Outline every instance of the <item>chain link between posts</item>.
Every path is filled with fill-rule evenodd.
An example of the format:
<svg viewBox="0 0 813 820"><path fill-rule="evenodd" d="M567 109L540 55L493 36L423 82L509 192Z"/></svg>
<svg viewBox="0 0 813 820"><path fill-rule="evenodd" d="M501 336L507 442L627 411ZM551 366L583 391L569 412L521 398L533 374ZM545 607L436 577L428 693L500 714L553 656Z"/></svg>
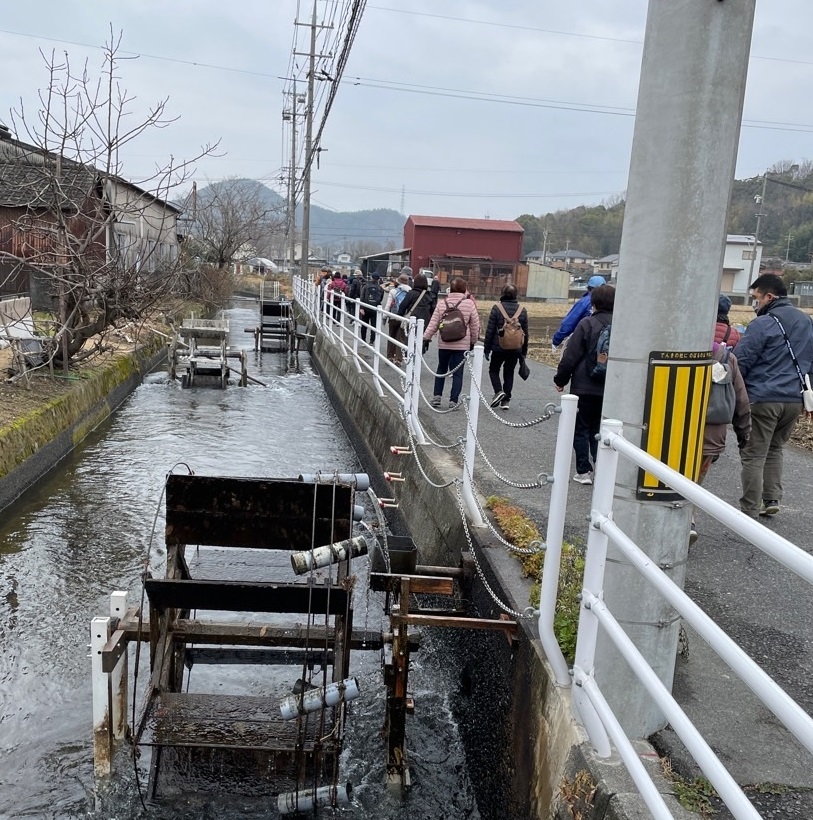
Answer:
<svg viewBox="0 0 813 820"><path fill-rule="evenodd" d="M464 531L470 554L474 562L479 577L484 587L489 595L498 607L508 614L518 619L529 619L535 616L528 610L524 613L519 612L511 608L500 599L491 587L480 564L479 560L473 546L461 490L461 483L458 479L456 482L456 496L459 510L461 515Z"/></svg>

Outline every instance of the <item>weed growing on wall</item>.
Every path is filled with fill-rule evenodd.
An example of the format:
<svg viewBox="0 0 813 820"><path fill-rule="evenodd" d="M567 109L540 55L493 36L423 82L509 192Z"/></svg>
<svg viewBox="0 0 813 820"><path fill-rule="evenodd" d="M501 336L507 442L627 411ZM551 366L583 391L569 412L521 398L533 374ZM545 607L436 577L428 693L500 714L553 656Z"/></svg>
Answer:
<svg viewBox="0 0 813 820"><path fill-rule="evenodd" d="M567 660L572 663L574 659L580 604L578 597L582 589L584 569L584 550L572 543L563 543L557 601L554 618L554 631L560 646ZM542 536L533 521L529 519L523 510L502 497L492 496L487 499L487 506L508 541L520 548L527 549L535 541L542 542ZM517 555L525 576L534 579L529 601L536 607L539 603L541 578L545 553L541 550L529 555Z"/></svg>

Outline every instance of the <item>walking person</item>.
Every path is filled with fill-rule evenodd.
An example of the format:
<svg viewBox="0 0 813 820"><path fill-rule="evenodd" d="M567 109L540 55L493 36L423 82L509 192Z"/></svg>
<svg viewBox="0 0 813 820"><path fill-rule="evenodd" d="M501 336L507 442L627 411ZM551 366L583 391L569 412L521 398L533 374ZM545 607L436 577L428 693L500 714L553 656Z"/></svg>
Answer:
<svg viewBox="0 0 813 820"><path fill-rule="evenodd" d="M398 315L407 318L414 315L418 319L423 319L425 329L428 325L435 306L435 301L431 292L428 287L428 282L425 275L420 273L414 276L412 289L406 295L400 304L397 311ZM399 329L399 338L404 344L407 340L406 326L402 323Z"/></svg>
<svg viewBox="0 0 813 820"><path fill-rule="evenodd" d="M339 271L335 271L332 279L327 287L327 296L331 299L333 307L333 317L335 322L341 322L341 294L346 294L347 290L347 285Z"/></svg>
<svg viewBox="0 0 813 820"><path fill-rule="evenodd" d="M600 285L591 291L592 314L578 323L564 352L553 380L557 391L561 393L570 382L570 392L578 397L578 406L574 434L574 449L576 457L576 473L573 478L576 483L592 484L594 467L598 446L596 437L600 430L601 414L605 384L603 374L596 373L597 357L597 345L603 330L611 324L614 305L615 291L611 285Z"/></svg>
<svg viewBox="0 0 813 820"><path fill-rule="evenodd" d="M361 302L360 311L363 322L361 326L361 341L366 341L368 326L370 330L370 345L375 344L375 332L377 311L374 309L381 305L385 296L385 292L380 282L382 276L375 270L371 276L371 280L364 285L361 292Z"/></svg>
<svg viewBox="0 0 813 820"><path fill-rule="evenodd" d="M484 342L484 355L489 364L489 376L494 393L489 405L493 408L509 410L514 380L515 371L521 357L527 356L528 340L528 318L526 309L519 304L517 289L512 283L503 288L499 302L493 306L489 315Z"/></svg>
<svg viewBox="0 0 813 820"><path fill-rule="evenodd" d="M751 433L751 409L745 383L736 358L725 341L714 341L713 346L712 385L705 423L702 450L702 459L697 484L702 484L711 466L725 452L728 425L732 423L740 451L746 446ZM694 517L692 518L688 544L693 544L698 538ZM716 339L721 324L726 327L727 323L721 323L719 312L715 333ZM730 308L730 300L720 295L720 308L725 298ZM723 331L721 337L731 338ZM739 335L735 329L731 329L732 333Z"/></svg>
<svg viewBox="0 0 813 820"><path fill-rule="evenodd" d="M449 410L457 409L463 384L463 363L466 351L473 349L480 333L480 320L474 301L467 293L467 281L458 277L452 280L449 295L439 301L424 332L423 340L427 344L440 329L441 334L438 343L438 368L434 383L433 397L430 402L432 407L440 408L447 373L452 371ZM450 315L452 311L458 311L462 316L462 335L457 339L443 339L444 335L453 335L445 333L442 327L445 319L451 327Z"/></svg>
<svg viewBox="0 0 813 820"><path fill-rule="evenodd" d="M729 312L732 304L730 298L723 294L720 294L718 300L718 309L714 337L714 343L724 343L728 348L732 348L739 342L741 335L737 329L731 326L729 319Z"/></svg>
<svg viewBox="0 0 813 820"><path fill-rule="evenodd" d="M392 313L396 313L406 295L412 289L410 284L412 271L409 267L405 266L389 291L385 303L385 311ZM400 320L396 318L388 318L388 325L387 358L397 364L402 364L402 352L395 342L398 338L398 334L401 324Z"/></svg>
<svg viewBox="0 0 813 820"><path fill-rule="evenodd" d="M581 320L591 315L592 308L591 295L594 289L606 284L604 277L595 274L587 281L587 292L573 305L552 337L552 346L554 350L558 349L562 344L575 330Z"/></svg>
<svg viewBox="0 0 813 820"><path fill-rule="evenodd" d="M749 287L756 316L749 324L734 350L751 404L751 436L741 451L742 463L742 495L739 508L749 517L772 516L779 512L783 493L782 482L783 450L803 409L802 396L805 375L810 374L813 363L813 324L810 318L791 304L782 278L774 274L762 274Z"/></svg>

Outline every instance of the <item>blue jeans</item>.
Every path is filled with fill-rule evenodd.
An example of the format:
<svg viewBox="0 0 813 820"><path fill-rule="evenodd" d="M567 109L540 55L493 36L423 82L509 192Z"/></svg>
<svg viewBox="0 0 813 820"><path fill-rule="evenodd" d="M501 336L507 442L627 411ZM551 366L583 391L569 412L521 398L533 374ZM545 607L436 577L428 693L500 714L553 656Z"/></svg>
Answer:
<svg viewBox="0 0 813 820"><path fill-rule="evenodd" d="M463 362L465 355L465 351L439 348L438 353L438 367L437 372L442 375L434 377L434 396L442 396L444 385L447 379L442 376L452 370ZM463 384L463 369L462 365L453 373L452 378L450 401L458 403Z"/></svg>

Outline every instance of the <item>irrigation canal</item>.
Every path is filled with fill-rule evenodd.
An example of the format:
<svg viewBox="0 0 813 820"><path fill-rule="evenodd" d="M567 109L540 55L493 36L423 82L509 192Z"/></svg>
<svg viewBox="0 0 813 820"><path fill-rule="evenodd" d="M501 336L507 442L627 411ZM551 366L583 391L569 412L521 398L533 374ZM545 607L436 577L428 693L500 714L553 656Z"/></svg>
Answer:
<svg viewBox="0 0 813 820"><path fill-rule="evenodd" d="M222 795L182 793L142 809L137 790L146 778L147 761L132 762L126 750L116 758L114 778L100 789L94 784L91 735L91 678L87 644L91 617L107 614L109 592L128 589L130 606L138 604L145 557L155 575L163 572L163 517L158 511L165 475L180 461L199 474L280 477L321 470L357 471L358 461L304 352L300 355L298 372L287 373L284 354L249 352L250 374L269 386L182 389L162 372L152 373L122 407L49 476L2 516L0 539L0 818L243 818L276 816L275 802L237 795L226 786ZM409 679L418 708L408 724L413 786L405 802L388 793L384 785L386 750L380 736L385 698L378 652L354 652L352 673L362 682L362 697L351 705L341 775L354 784L353 808L335 814L352 818L451 820L480 817L444 682L448 671L430 636L414 659ZM224 314L230 321L230 346L251 349L253 337L243 329L257 324L257 305L245 301ZM356 605L356 625L377 628L381 607L374 593ZM366 557L353 564L360 577L366 575ZM141 658L141 682L147 677L144 652Z"/></svg>

